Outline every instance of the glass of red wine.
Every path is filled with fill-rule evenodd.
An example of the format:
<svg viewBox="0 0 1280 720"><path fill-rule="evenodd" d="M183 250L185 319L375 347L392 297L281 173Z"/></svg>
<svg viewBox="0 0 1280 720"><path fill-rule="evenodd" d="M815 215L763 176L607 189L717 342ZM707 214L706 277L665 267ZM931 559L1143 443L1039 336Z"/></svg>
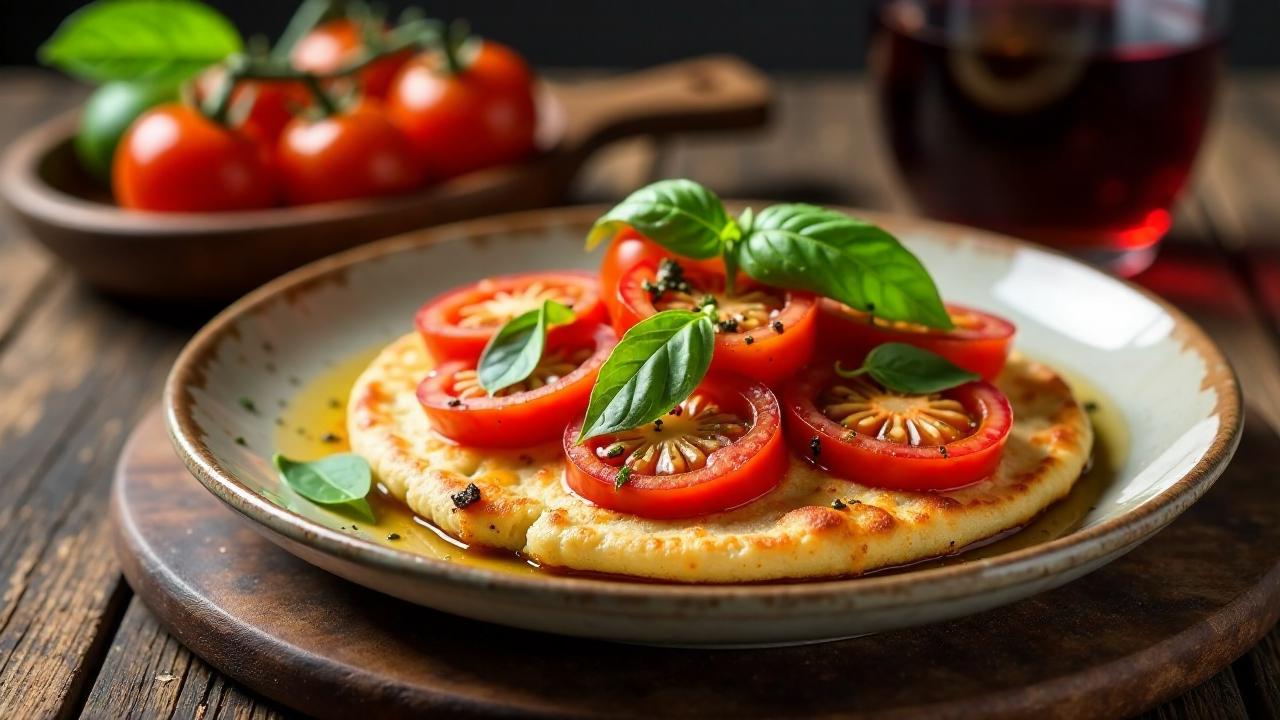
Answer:
<svg viewBox="0 0 1280 720"><path fill-rule="evenodd" d="M1171 221L1170 208L1185 185L1206 128L1221 73L1227 0L883 0L878 6L870 60L884 129L905 185L924 213L938 218L991 229L1058 247L1124 275L1134 274L1149 265Z"/></svg>

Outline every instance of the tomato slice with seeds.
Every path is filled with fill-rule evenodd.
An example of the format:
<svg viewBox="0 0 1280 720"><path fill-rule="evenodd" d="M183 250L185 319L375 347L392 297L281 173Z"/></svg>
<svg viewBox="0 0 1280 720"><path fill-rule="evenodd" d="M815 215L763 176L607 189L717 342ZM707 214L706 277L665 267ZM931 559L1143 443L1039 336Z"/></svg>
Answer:
<svg viewBox="0 0 1280 720"><path fill-rule="evenodd" d="M728 510L749 503L775 488L787 470L788 458L780 430L781 419L778 401L766 386L739 375L709 375L691 396L658 421L645 427L577 442L582 418L565 428L563 440L566 457L566 482L577 494L605 508L651 518L675 518L702 515ZM615 482L624 466L630 473L626 483L618 489Z"/></svg>
<svg viewBox="0 0 1280 720"><path fill-rule="evenodd" d="M818 333L822 340L822 349L830 352L850 366L857 366L873 348L888 342L906 343L938 354L960 367L979 374L986 380L993 382L1003 368L1009 354L1016 329L1013 324L997 316L960 305L947 303L945 307L956 328L948 332L914 324L889 321L873 317L836 301L825 298L819 301Z"/></svg>
<svg viewBox="0 0 1280 720"><path fill-rule="evenodd" d="M571 323L551 328L548 334L548 345L589 344L598 325L607 321L605 310L600 300L598 282L590 273L578 271L545 271L509 275L490 278L447 292L425 303L415 315L415 326L436 361L457 360L476 363L489 340L505 323L526 312L538 309L546 299L571 307L576 317Z"/></svg>
<svg viewBox="0 0 1280 720"><path fill-rule="evenodd" d="M600 278L601 296L611 319L616 318L622 303L618 290L620 281L626 273L642 263L646 263L656 267L662 259L677 259L674 254L644 236L633 228L628 227L621 230L607 248L600 266ZM725 273L722 259L695 260L686 258L677 258L681 265L714 273Z"/></svg>
<svg viewBox="0 0 1280 720"><path fill-rule="evenodd" d="M791 376L811 359L816 339L816 299L810 294L771 288L741 277L733 294L725 293L724 275L674 264L680 281L674 283L666 272L673 267L669 259L656 265L650 262L641 263L623 275L619 285L620 308L614 318L614 327L620 335L641 320L666 309L698 310L710 297L716 304L719 318L712 367L713 371L738 373L771 385Z"/></svg>
<svg viewBox="0 0 1280 720"><path fill-rule="evenodd" d="M491 396L479 385L474 362L446 361L431 371L418 387L417 396L434 429L442 435L460 444L489 447L521 447L551 441L560 436L565 426L585 412L598 371L616 343L616 335L607 325L596 325L591 345L569 344L547 351L530 377Z"/></svg>
<svg viewBox="0 0 1280 720"><path fill-rule="evenodd" d="M949 490L978 482L996 471L1012 425L1013 414L1007 398L992 384L978 380L938 394L911 395L890 391L865 378L841 379L830 366L812 366L783 389L787 436L793 451L835 475L867 485L912 491Z"/></svg>

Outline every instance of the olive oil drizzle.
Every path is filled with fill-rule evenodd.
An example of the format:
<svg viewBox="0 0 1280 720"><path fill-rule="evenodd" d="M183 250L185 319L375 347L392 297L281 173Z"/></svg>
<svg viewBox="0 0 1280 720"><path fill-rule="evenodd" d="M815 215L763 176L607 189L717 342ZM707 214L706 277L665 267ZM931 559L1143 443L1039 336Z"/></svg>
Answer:
<svg viewBox="0 0 1280 720"><path fill-rule="evenodd" d="M1091 464L1067 497L1051 506L1029 523L965 547L959 547L945 557L923 560L903 566L878 570L870 574L895 573L951 565L1012 552L1061 537L1080 527L1085 516L1092 510L1124 461L1128 451L1127 431L1117 408L1103 394L1082 378L1059 371L1072 387L1080 403L1086 407L1096 435ZM549 573L606 577L627 580L633 579L540 567L512 552L468 546L414 513L378 483L368 499L377 520L373 525L366 522L345 523L338 529L383 546L480 569L527 576ZM289 457L307 461L349 449L346 426L346 400L356 379L376 353L376 349L356 354L303 386L287 405L279 411L274 450Z"/></svg>

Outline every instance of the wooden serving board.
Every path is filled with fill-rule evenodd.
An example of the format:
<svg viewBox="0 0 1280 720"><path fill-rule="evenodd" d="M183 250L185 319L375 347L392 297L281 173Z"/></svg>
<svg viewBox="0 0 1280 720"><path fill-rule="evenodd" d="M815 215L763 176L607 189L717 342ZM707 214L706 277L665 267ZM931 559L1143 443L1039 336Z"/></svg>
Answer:
<svg viewBox="0 0 1280 720"><path fill-rule="evenodd" d="M1205 681L1259 640L1280 617L1280 481L1269 458L1280 438L1254 415L1232 465L1207 495L1155 539L1089 577L1011 606L947 623L824 644L768 650L681 650L628 646L538 634L452 617L375 593L320 571L272 545L200 486L173 454L158 409L141 423L121 455L113 498L117 547L127 580L177 638L223 673L284 704L320 717L408 717L431 712L467 716L495 715L693 717L861 714L894 718L1097 717L1131 715Z"/></svg>

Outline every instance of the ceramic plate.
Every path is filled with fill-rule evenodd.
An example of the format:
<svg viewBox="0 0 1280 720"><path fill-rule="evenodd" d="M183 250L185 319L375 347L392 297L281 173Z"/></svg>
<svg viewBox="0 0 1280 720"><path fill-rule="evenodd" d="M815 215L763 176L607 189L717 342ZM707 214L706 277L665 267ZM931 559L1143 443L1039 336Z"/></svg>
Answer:
<svg viewBox="0 0 1280 720"><path fill-rule="evenodd" d="M993 608L1070 581L1124 554L1171 521L1206 491L1232 456L1242 428L1237 381L1220 351L1194 323L1155 296L1050 251L979 231L857 211L896 233L929 266L946 299L993 311L1018 324L1017 349L1060 368L1109 420L1103 426L1106 477L1092 479L1087 498L1074 496L1018 535L954 559L866 577L814 582L695 586L560 575L459 561L461 549L389 541L350 518L300 500L279 481L269 459L289 430L283 415L305 387L411 329L413 312L428 296L486 275L547 268L592 267L601 257L581 252L585 230L605 208L578 208L525 213L451 225L375 244L320 261L279 278L235 303L198 333L179 357L165 390L167 421L179 454L201 483L273 541L298 557L359 584L429 607L472 618L549 632L631 642L691 645L759 645L816 641L926 623Z"/></svg>

